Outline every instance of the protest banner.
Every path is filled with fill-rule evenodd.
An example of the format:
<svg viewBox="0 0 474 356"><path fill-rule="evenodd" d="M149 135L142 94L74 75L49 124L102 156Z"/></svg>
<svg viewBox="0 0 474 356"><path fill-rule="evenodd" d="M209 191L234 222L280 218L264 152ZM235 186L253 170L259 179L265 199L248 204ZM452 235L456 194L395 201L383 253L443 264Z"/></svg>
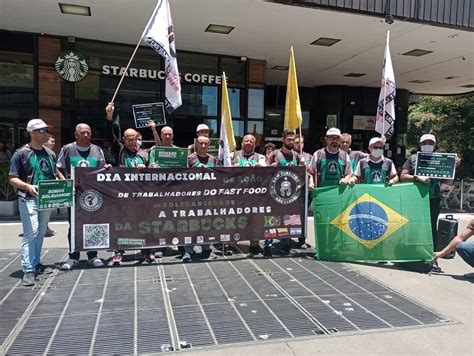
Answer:
<svg viewBox="0 0 474 356"><path fill-rule="evenodd" d="M362 184L351 187L334 186L317 188L313 197L317 256L320 260L341 261L431 261L433 250L430 215L428 186L423 184L404 183L391 186L372 184Z"/></svg>
<svg viewBox="0 0 474 356"><path fill-rule="evenodd" d="M267 238L299 237L305 234L305 198L306 192L304 167L287 167L283 168L265 167L258 168L246 167L223 167L219 168L155 169L113 168L107 169L75 168L75 209L72 220L75 245L74 250L122 249L224 242L228 243L243 240L257 240Z"/></svg>

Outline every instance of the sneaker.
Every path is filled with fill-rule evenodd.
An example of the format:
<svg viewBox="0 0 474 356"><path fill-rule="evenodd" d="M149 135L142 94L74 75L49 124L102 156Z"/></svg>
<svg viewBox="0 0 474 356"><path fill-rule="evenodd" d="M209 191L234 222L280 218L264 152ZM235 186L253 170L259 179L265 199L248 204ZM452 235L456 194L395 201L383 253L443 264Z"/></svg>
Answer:
<svg viewBox="0 0 474 356"><path fill-rule="evenodd" d="M474 272L472 273L468 273L464 274L464 277L470 279L474 279Z"/></svg>
<svg viewBox="0 0 474 356"><path fill-rule="evenodd" d="M155 261L155 254L153 253L147 253L149 254L144 254L143 257L144 257L146 262L149 263L151 263Z"/></svg>
<svg viewBox="0 0 474 356"><path fill-rule="evenodd" d="M123 260L123 254L119 252L116 252L112 260L112 264L115 265L121 265Z"/></svg>
<svg viewBox="0 0 474 356"><path fill-rule="evenodd" d="M182 258L182 262L184 263L188 263L191 262L191 256L190 254L186 252L186 254L185 252Z"/></svg>
<svg viewBox="0 0 474 356"><path fill-rule="evenodd" d="M49 226L47 226L47 231L46 229L45 237L51 237L55 235L56 231L52 229L49 228Z"/></svg>
<svg viewBox="0 0 474 356"><path fill-rule="evenodd" d="M73 259L69 258L66 262L61 265L60 268L62 270L71 270L75 267L78 266L79 262L78 260Z"/></svg>
<svg viewBox="0 0 474 356"><path fill-rule="evenodd" d="M52 267L46 266L40 263L37 266L36 264L35 271L36 275L46 274L50 274L54 272L54 270Z"/></svg>
<svg viewBox="0 0 474 356"><path fill-rule="evenodd" d="M311 245L307 243L306 243L305 239L302 239L298 241L298 243L297 247L300 249L304 249L311 248Z"/></svg>
<svg viewBox="0 0 474 356"><path fill-rule="evenodd" d="M272 258L272 251L270 246L265 246L263 250L263 256L268 258Z"/></svg>
<svg viewBox="0 0 474 356"><path fill-rule="evenodd" d="M99 268L104 266L104 264L101 260L101 259L97 257L93 257L87 261L87 265L92 267Z"/></svg>
<svg viewBox="0 0 474 356"><path fill-rule="evenodd" d="M35 283L35 273L33 272L27 272L23 274L22 280L23 286L33 286Z"/></svg>

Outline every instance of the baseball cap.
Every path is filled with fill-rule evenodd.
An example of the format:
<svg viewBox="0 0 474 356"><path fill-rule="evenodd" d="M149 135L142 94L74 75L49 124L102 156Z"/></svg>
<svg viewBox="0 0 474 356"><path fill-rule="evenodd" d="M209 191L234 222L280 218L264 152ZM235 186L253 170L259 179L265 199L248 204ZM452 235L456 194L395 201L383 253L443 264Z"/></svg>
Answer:
<svg viewBox="0 0 474 356"><path fill-rule="evenodd" d="M419 141L420 143L427 140L430 140L436 143L436 139L434 135L430 134L425 134L420 137L420 141Z"/></svg>
<svg viewBox="0 0 474 356"><path fill-rule="evenodd" d="M341 133L339 129L337 128L331 128L327 130L326 135L327 136L341 136Z"/></svg>
<svg viewBox="0 0 474 356"><path fill-rule="evenodd" d="M374 144L379 142L384 143L384 140L380 137L374 137L370 139L369 143L369 147L373 145Z"/></svg>
<svg viewBox="0 0 474 356"><path fill-rule="evenodd" d="M37 118L29 121L27 125L27 131L30 132L43 128L52 128L52 126L51 125L47 125L42 119Z"/></svg>
<svg viewBox="0 0 474 356"><path fill-rule="evenodd" d="M196 132L198 132L202 130L208 130L209 132L209 127L207 125L203 124L199 124L196 129Z"/></svg>

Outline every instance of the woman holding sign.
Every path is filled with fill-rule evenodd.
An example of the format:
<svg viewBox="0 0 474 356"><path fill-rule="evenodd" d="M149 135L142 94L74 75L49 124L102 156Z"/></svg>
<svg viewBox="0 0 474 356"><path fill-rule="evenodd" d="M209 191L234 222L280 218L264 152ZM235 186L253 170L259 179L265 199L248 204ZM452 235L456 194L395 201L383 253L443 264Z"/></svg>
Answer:
<svg viewBox="0 0 474 356"><path fill-rule="evenodd" d="M440 184L443 183L452 185L454 180L450 179L443 180L438 178L432 178L425 176L415 176L415 169L417 162L417 153L413 153L406 161L403 165L401 175L400 177L402 182L413 182L417 181L429 185L430 203L430 213L432 230L433 244L434 249L437 250L437 226L438 216L440 212L441 193ZM420 137L418 152L429 153L433 153L436 148L436 139L434 135L430 134L425 134ZM456 167L460 165L461 159L456 157Z"/></svg>

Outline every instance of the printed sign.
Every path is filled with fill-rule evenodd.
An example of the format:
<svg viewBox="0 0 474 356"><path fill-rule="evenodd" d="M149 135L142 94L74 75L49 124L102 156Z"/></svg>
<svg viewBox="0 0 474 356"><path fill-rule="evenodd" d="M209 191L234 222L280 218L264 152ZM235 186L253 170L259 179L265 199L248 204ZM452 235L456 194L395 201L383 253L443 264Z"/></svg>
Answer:
<svg viewBox="0 0 474 356"><path fill-rule="evenodd" d="M74 250L129 249L148 247L199 244L280 238L301 237L305 232L305 202L306 192L304 167L244 167L143 169L139 171L133 168L119 168L99 169L76 167L75 213L72 220L75 245Z"/></svg>
<svg viewBox="0 0 474 356"><path fill-rule="evenodd" d="M353 129L355 130L359 130L374 131L375 129L375 124L376 120L375 116L370 116L354 115L353 118Z"/></svg>
<svg viewBox="0 0 474 356"><path fill-rule="evenodd" d="M417 152L417 160L415 168L415 176L424 176L432 178L449 179L454 179L455 175L455 170L456 154L452 153L429 153Z"/></svg>
<svg viewBox="0 0 474 356"><path fill-rule="evenodd" d="M154 121L157 126L161 126L166 124L166 120L164 112L164 107L162 102L157 103L152 103L132 105L133 115L134 115L135 123L136 128L140 128L147 127L150 121Z"/></svg>
<svg viewBox="0 0 474 356"><path fill-rule="evenodd" d="M188 152L187 148L170 147L160 146L156 146L153 148L154 152L153 158L155 159L149 164L157 163L160 168L183 168L187 167L187 160Z"/></svg>
<svg viewBox="0 0 474 356"><path fill-rule="evenodd" d="M68 179L66 180L44 180L38 182L38 209L62 208L67 207L71 207L73 204L73 180Z"/></svg>

